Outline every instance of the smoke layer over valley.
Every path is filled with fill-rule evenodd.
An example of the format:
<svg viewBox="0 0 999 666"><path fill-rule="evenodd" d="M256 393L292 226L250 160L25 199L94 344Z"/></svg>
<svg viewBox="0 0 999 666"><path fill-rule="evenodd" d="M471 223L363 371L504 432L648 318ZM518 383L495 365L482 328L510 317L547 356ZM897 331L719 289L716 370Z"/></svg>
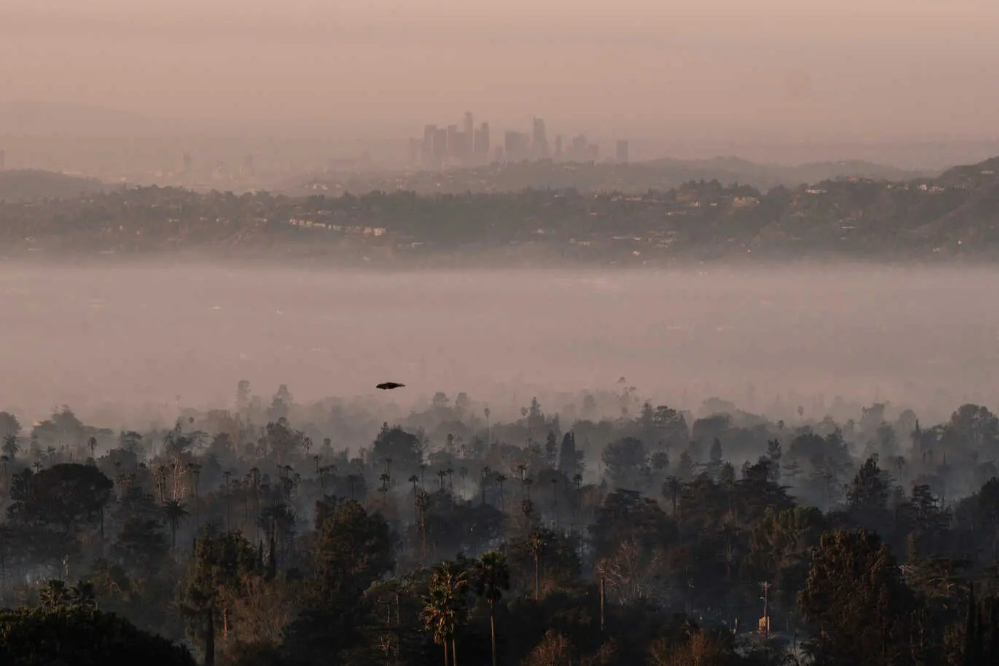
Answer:
<svg viewBox="0 0 999 666"><path fill-rule="evenodd" d="M286 383L300 402L330 396L360 396L385 406L397 398L403 411L442 390L450 395L465 391L506 419L537 394L554 413L586 390L614 389L621 376L651 399L692 410L713 395L735 401L741 409L773 411L777 395L789 414L801 403L809 416L821 418L837 396L862 405L878 399L923 410L919 416L945 418L957 403L972 401L995 407L994 378L999 367L999 311L993 306L999 278L996 270L923 270L858 268L738 271L718 268L680 272L575 272L355 273L266 269L230 270L201 267L86 269L7 266L0 271L0 378L0 403L38 419L62 402L113 427L153 418L174 419L177 404L230 409L237 380L246 379L265 394ZM382 395L373 386L388 379L408 384L402 394Z"/></svg>

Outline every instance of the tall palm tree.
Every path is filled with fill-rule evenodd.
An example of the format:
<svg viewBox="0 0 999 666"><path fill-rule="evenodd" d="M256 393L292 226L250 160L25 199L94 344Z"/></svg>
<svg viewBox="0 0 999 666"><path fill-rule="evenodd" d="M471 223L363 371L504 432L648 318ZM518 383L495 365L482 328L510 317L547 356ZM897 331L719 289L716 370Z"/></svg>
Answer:
<svg viewBox="0 0 999 666"><path fill-rule="evenodd" d="M674 519L676 518L677 512L677 503L679 492L681 488L681 484L679 480L676 476L668 476L664 485L664 495L668 495L671 499Z"/></svg>
<svg viewBox="0 0 999 666"><path fill-rule="evenodd" d="M428 507L428 502L429 496L425 491L421 490L415 495L415 504L418 515L419 524L422 540L422 554L425 559L426 556L426 542L427 538L426 519L426 511Z"/></svg>
<svg viewBox="0 0 999 666"><path fill-rule="evenodd" d="M481 471L480 483L481 499L481 504L485 506L486 500L486 488L492 474L492 470L487 466L484 466Z"/></svg>
<svg viewBox="0 0 999 666"><path fill-rule="evenodd" d="M180 523L184 519L189 515L182 502L178 500L167 500L163 506L163 511L171 531L171 540L172 548L176 549L176 533Z"/></svg>
<svg viewBox="0 0 999 666"><path fill-rule="evenodd" d="M483 554L475 563L473 574L473 581L476 594L485 599L489 606L490 616L492 666L497 666L496 638L495 625L495 605L502 597L502 592L510 589L510 573L504 556L495 550Z"/></svg>
<svg viewBox="0 0 999 666"><path fill-rule="evenodd" d="M457 632L464 620L466 609L464 595L468 584L466 572L460 571L452 562L443 562L432 574L429 589L429 595L425 597L422 615L425 630L432 634L434 643L444 647L445 666L449 665L448 644L451 649L451 666L457 666L456 639Z"/></svg>
<svg viewBox="0 0 999 666"><path fill-rule="evenodd" d="M507 476L501 473L496 473L495 480L499 489L500 505L501 512L505 510L505 501L504 497L503 484L508 480Z"/></svg>
<svg viewBox="0 0 999 666"><path fill-rule="evenodd" d="M553 495L554 526L557 531L559 523L558 508L557 499L558 495L557 490L558 482L558 478L554 476L551 480Z"/></svg>
<svg viewBox="0 0 999 666"><path fill-rule="evenodd" d="M548 543L544 540L544 535L539 529L533 529L528 538L528 547L535 565L535 600L540 599L540 562Z"/></svg>

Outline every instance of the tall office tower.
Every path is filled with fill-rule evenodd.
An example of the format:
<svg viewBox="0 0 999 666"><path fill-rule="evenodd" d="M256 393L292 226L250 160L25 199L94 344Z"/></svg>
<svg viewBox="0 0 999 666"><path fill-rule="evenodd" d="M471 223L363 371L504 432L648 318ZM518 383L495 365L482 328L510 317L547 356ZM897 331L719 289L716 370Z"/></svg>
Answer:
<svg viewBox="0 0 999 666"><path fill-rule="evenodd" d="M449 133L447 129L441 128L435 130L433 145L433 157L435 165L437 166L442 165L448 154L448 143Z"/></svg>
<svg viewBox="0 0 999 666"><path fill-rule="evenodd" d="M255 171L254 158L252 154L244 155L242 169L242 174L244 177L251 176L255 175Z"/></svg>
<svg viewBox="0 0 999 666"><path fill-rule="evenodd" d="M563 139L562 135L557 135L555 139L555 158L559 160L562 156L563 146Z"/></svg>
<svg viewBox="0 0 999 666"><path fill-rule="evenodd" d="M435 153L434 146L437 129L436 125L425 125L424 132L422 150L422 161L427 167L433 163Z"/></svg>
<svg viewBox="0 0 999 666"><path fill-rule="evenodd" d="M0 150L0 171L4 171L6 167L5 162L5 150L1 149Z"/></svg>
<svg viewBox="0 0 999 666"><path fill-rule="evenodd" d="M423 141L418 138L410 138L408 142L408 157L410 165L415 165L421 162L421 156L423 152Z"/></svg>
<svg viewBox="0 0 999 666"><path fill-rule="evenodd" d="M513 131L507 131L505 135L504 149L507 161L520 161L530 157L530 136L524 133Z"/></svg>
<svg viewBox="0 0 999 666"><path fill-rule="evenodd" d="M628 164L630 156L630 148L628 140L618 140L616 147L616 161L621 164Z"/></svg>
<svg viewBox="0 0 999 666"><path fill-rule="evenodd" d="M447 150L447 155L453 157L460 157L460 153L458 151L458 137L459 131L457 125L449 125L446 130Z"/></svg>
<svg viewBox="0 0 999 666"><path fill-rule="evenodd" d="M533 122L533 138L532 149L533 157L537 159L544 159L549 157L549 148L547 140L545 123L543 119L535 118Z"/></svg>
<svg viewBox="0 0 999 666"><path fill-rule="evenodd" d="M489 124L484 122L475 133L474 142L474 153L483 161L488 160L490 149L490 128Z"/></svg>
<svg viewBox="0 0 999 666"><path fill-rule="evenodd" d="M471 154L474 144L474 118L472 112L466 112L464 116L464 121L463 132L468 136L468 145L469 155Z"/></svg>
<svg viewBox="0 0 999 666"><path fill-rule="evenodd" d="M452 151L452 155L457 159L464 161L470 160L473 136L461 131L454 134L454 145Z"/></svg>
<svg viewBox="0 0 999 666"><path fill-rule="evenodd" d="M189 153L186 152L182 155L180 168L182 173L186 173L190 172L192 164L192 159Z"/></svg>

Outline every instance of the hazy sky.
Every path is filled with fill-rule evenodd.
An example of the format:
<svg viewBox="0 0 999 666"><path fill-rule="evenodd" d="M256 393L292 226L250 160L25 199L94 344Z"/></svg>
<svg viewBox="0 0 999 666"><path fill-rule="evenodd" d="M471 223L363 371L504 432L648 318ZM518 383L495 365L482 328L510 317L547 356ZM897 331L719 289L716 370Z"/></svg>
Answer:
<svg viewBox="0 0 999 666"><path fill-rule="evenodd" d="M839 140L934 137L992 138L999 126L999 3L995 0L615 0L121 0L1 0L0 5L0 99L75 102L164 116L225 122L230 127L270 126L321 127L332 134L361 130L416 133L425 122L455 120L468 108L500 125L526 122L534 113L565 129L667 138L707 135L740 139L763 136L780 139Z"/></svg>

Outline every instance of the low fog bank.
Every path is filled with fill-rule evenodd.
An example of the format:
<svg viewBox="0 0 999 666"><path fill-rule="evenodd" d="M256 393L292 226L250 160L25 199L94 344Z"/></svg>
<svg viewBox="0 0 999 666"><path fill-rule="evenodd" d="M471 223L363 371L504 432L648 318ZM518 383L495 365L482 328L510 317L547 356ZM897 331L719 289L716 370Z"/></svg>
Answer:
<svg viewBox="0 0 999 666"><path fill-rule="evenodd" d="M625 272L512 271L395 273L225 269L202 266L98 269L12 266L0 269L0 350L0 405L16 408L24 417L43 418L61 403L114 427L175 419L179 406L230 408L239 379L268 392L286 383L300 401L356 396L382 409L397 399L400 413L429 402L434 392L465 393L492 407L498 417L513 416L534 395L556 410L584 391L616 389L621 378L655 403L693 409L708 397L723 396L752 411L804 408L807 415L820 419L838 397L856 405L888 400L940 420L965 401L994 406L993 379L999 366L999 311L990 305L999 288L999 271L983 269L875 269L868 267ZM388 380L405 382L408 388L387 396L373 385Z"/></svg>

